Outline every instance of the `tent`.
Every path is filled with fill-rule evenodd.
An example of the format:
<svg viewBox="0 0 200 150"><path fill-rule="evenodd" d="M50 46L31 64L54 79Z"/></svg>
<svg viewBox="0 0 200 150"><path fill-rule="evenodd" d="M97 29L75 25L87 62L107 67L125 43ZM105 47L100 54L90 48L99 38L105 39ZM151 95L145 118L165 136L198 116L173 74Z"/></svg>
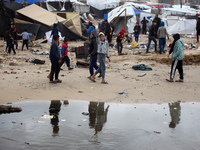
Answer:
<svg viewBox="0 0 200 150"><path fill-rule="evenodd" d="M73 8L74 6L75 12L76 12L80 14L87 13L90 11L90 6L80 2L77 1L73 3Z"/></svg>
<svg viewBox="0 0 200 150"><path fill-rule="evenodd" d="M115 8L115 7L119 6L119 4L120 0L97 0L99 1L93 0L87 0L87 4L96 8L100 10L105 9L111 8Z"/></svg>
<svg viewBox="0 0 200 150"><path fill-rule="evenodd" d="M133 7L135 14L136 15L140 15L140 12L143 12L143 10L138 9L134 7Z"/></svg>
<svg viewBox="0 0 200 150"><path fill-rule="evenodd" d="M91 14L95 14L97 18L103 19L104 18L104 14L108 14L112 9L113 11L113 8L104 9L100 10L92 6L90 6L90 12Z"/></svg>
<svg viewBox="0 0 200 150"><path fill-rule="evenodd" d="M114 33L115 32L117 35L124 27L125 25L125 27L128 32L129 33L133 33L133 29L136 23L136 16L134 11L133 6L131 3L127 3L114 9L109 13L108 14L108 22L113 22L115 29Z"/></svg>
<svg viewBox="0 0 200 150"><path fill-rule="evenodd" d="M171 35L177 33L182 34L186 34L184 35L190 34L195 35L196 33L196 19L164 19L165 24L165 28L166 27L169 34Z"/></svg>
<svg viewBox="0 0 200 150"><path fill-rule="evenodd" d="M26 7L19 10L17 10L17 14L18 13L31 19L35 21L36 22L49 26L53 26L54 23L59 22L63 22L67 20L54 14L34 4L33 4L31 5L30 5Z"/></svg>

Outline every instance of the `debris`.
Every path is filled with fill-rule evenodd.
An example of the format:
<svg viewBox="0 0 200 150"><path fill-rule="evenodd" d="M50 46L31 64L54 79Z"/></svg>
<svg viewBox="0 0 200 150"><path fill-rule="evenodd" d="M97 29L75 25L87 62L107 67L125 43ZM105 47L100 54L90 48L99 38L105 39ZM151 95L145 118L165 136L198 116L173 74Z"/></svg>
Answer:
<svg viewBox="0 0 200 150"><path fill-rule="evenodd" d="M43 121L37 121L37 123L46 123Z"/></svg>
<svg viewBox="0 0 200 150"><path fill-rule="evenodd" d="M136 65L132 66L132 69L137 70L150 71L153 69L150 67L148 67L144 64L139 64L141 65Z"/></svg>
<svg viewBox="0 0 200 150"><path fill-rule="evenodd" d="M143 74L139 74L138 77L142 77L146 75L146 73L141 73Z"/></svg>
<svg viewBox="0 0 200 150"><path fill-rule="evenodd" d="M30 87L30 85L26 85L25 87Z"/></svg>
<svg viewBox="0 0 200 150"><path fill-rule="evenodd" d="M78 91L78 93L83 93L83 91Z"/></svg>
<svg viewBox="0 0 200 150"><path fill-rule="evenodd" d="M17 112L21 112L22 110L22 109L18 107L14 107L10 106L0 105L0 114L5 113Z"/></svg>
<svg viewBox="0 0 200 150"><path fill-rule="evenodd" d="M123 95L127 95L129 93L124 92L120 92L117 94Z"/></svg>
<svg viewBox="0 0 200 150"><path fill-rule="evenodd" d="M46 62L43 60L37 59L33 59L29 61L32 63L39 64L44 64Z"/></svg>
<svg viewBox="0 0 200 150"><path fill-rule="evenodd" d="M12 66L17 66L17 64L13 62L10 62L9 65Z"/></svg>
<svg viewBox="0 0 200 150"><path fill-rule="evenodd" d="M54 117L54 115L44 115L40 118L45 119L53 119Z"/></svg>
<svg viewBox="0 0 200 150"><path fill-rule="evenodd" d="M161 132L154 131L154 133L159 134L161 134Z"/></svg>
<svg viewBox="0 0 200 150"><path fill-rule="evenodd" d="M64 104L67 105L69 104L69 101L68 100L64 100Z"/></svg>
<svg viewBox="0 0 200 150"><path fill-rule="evenodd" d="M86 116L89 115L89 114L90 113L86 112L81 113Z"/></svg>

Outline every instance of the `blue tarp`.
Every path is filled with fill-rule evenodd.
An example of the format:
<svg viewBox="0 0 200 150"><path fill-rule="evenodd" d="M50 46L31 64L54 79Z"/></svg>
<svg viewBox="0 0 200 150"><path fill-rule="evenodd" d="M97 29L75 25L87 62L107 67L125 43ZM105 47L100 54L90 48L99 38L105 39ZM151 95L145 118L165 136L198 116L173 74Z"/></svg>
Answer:
<svg viewBox="0 0 200 150"><path fill-rule="evenodd" d="M47 1L45 0L26 0L27 3L30 4L34 4L40 1ZM23 3L24 1L25 0L15 0L15 2L19 3ZM10 2L10 0L6 0L9 2Z"/></svg>
<svg viewBox="0 0 200 150"><path fill-rule="evenodd" d="M133 9L135 13L135 15L139 15L141 11L142 13L143 11L144 10L136 9L134 6Z"/></svg>

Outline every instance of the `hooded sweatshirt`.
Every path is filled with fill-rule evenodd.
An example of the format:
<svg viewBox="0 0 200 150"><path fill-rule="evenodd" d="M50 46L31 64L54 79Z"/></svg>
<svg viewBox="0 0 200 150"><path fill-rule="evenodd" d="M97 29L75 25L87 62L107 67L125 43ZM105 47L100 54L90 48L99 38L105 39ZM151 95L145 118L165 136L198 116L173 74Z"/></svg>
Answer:
<svg viewBox="0 0 200 150"><path fill-rule="evenodd" d="M54 22L53 27L51 34L52 35L58 34L58 30L56 22L55 24Z"/></svg>
<svg viewBox="0 0 200 150"><path fill-rule="evenodd" d="M174 34L173 36L174 40L171 46L169 53L170 55L172 53L175 45L175 42L180 39L180 35L178 34Z"/></svg>
<svg viewBox="0 0 200 150"><path fill-rule="evenodd" d="M109 58L109 45L107 41L105 40L104 41L100 40L100 36L103 35L104 37L105 38L104 32L103 34L101 31L97 40L98 47L97 52L98 54L102 54L107 55L107 58Z"/></svg>
<svg viewBox="0 0 200 150"><path fill-rule="evenodd" d="M169 35L165 27L164 28L165 24L163 21L161 21L160 26L157 32L157 37L160 38L166 38L167 35L168 37L169 39Z"/></svg>
<svg viewBox="0 0 200 150"><path fill-rule="evenodd" d="M122 29L118 35L117 40L116 41L120 43L121 43L122 39L120 38L124 38L124 33L127 31L124 29Z"/></svg>
<svg viewBox="0 0 200 150"><path fill-rule="evenodd" d="M92 38L91 39L90 45L89 54L94 55L98 54L97 53L97 43L96 39L97 35L97 31L95 30L94 29L91 33L95 36Z"/></svg>

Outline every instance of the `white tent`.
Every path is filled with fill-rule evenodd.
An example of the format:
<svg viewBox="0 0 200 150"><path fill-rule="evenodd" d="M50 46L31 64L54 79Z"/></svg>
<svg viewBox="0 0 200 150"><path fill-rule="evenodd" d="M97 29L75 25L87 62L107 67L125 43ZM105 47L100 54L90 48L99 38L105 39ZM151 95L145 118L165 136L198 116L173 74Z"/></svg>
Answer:
<svg viewBox="0 0 200 150"><path fill-rule="evenodd" d="M188 35L187 34L195 35L196 33L196 20L194 19L175 19L177 20L173 19L173 20L168 19L164 19L165 24L165 28L166 27L169 34L171 35L176 33Z"/></svg>
<svg viewBox="0 0 200 150"><path fill-rule="evenodd" d="M165 13L169 15L196 15L196 11L190 10L186 8L185 9L181 8L161 8L162 13Z"/></svg>
<svg viewBox="0 0 200 150"><path fill-rule="evenodd" d="M104 9L117 7L119 4L120 0L87 0L87 4L92 6L100 10Z"/></svg>
<svg viewBox="0 0 200 150"><path fill-rule="evenodd" d="M125 24L126 25L126 29L128 32L129 33L133 33L133 29L136 23L136 16L134 11L133 6L131 3L127 3L114 9L110 12L108 14L108 22L113 22L114 24L115 29L114 32L118 34L124 27L124 21L128 21Z"/></svg>

